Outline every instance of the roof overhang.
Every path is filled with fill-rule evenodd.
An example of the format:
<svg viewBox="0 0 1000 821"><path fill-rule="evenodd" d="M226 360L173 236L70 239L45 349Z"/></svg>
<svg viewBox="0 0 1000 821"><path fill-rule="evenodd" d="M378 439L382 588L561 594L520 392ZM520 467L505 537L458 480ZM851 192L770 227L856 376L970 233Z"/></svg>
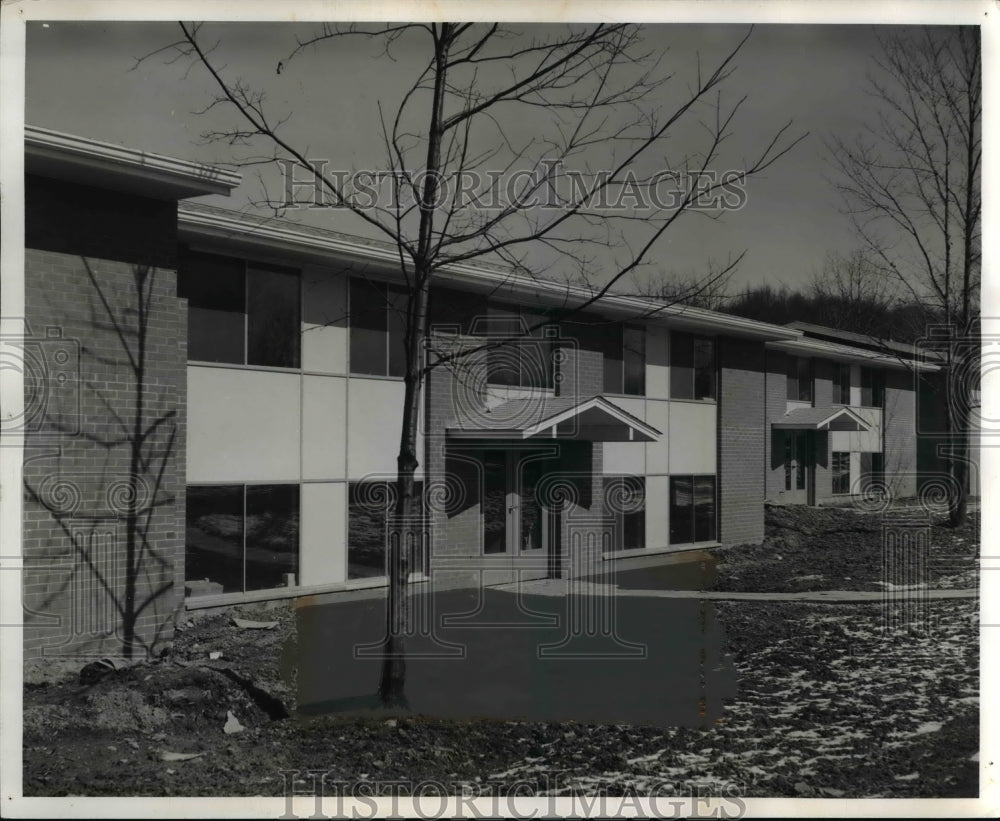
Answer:
<svg viewBox="0 0 1000 821"><path fill-rule="evenodd" d="M846 431L855 432L871 430L871 425L857 413L847 407L842 407L837 409L823 408L802 408L789 411L783 418L773 421L771 426L775 429L802 430Z"/></svg>
<svg viewBox="0 0 1000 821"><path fill-rule="evenodd" d="M603 397L597 396L568 407L552 402L525 400L514 400L489 411L453 423L446 428L447 436L454 439L501 439L510 440L553 439L610 442L646 442L657 441L663 433Z"/></svg>
<svg viewBox="0 0 1000 821"><path fill-rule="evenodd" d="M176 200L213 194L227 195L242 182L240 174L220 168L146 152L32 126L25 126L25 169L26 173L165 200Z"/></svg>
<svg viewBox="0 0 1000 821"><path fill-rule="evenodd" d="M499 265L478 262L444 265L435 274L435 282L489 295L493 298L556 308L572 308L593 303L593 309L610 318L650 324L667 324L671 329L764 340L793 340L802 337L801 331L745 318L678 304L669 305L651 299L607 293L569 283L542 279L515 273ZM266 256L292 255L297 258L332 267L347 264L388 279L399 278L399 249L390 242L366 239L277 218L240 213L199 203L185 203L178 210L180 236L192 245L244 248Z"/></svg>
<svg viewBox="0 0 1000 821"><path fill-rule="evenodd" d="M899 356L867 350L863 348L834 343L803 336L795 340L767 341L765 346L770 350L775 350L803 357L818 357L846 363L857 363L872 367L882 367L901 370L936 371L940 370L939 366L918 358L912 359L901 354Z"/></svg>

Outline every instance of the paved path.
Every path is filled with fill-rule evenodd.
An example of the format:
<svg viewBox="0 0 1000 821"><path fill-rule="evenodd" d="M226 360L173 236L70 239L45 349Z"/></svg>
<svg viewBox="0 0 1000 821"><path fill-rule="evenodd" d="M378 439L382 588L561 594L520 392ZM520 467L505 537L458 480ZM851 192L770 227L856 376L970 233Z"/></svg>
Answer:
<svg viewBox="0 0 1000 821"><path fill-rule="evenodd" d="M739 592L659 589L630 589L576 580L542 579L500 586L496 589L512 591L518 590L533 595L565 596L572 586L573 591L580 594L607 595L610 590L617 596L632 596L680 599L703 599L733 601L790 601L813 602L882 602L888 593L881 591L826 590L797 592ZM965 599L978 597L979 589L931 589L922 591L927 599ZM890 592L897 596L918 592L912 588L898 588Z"/></svg>

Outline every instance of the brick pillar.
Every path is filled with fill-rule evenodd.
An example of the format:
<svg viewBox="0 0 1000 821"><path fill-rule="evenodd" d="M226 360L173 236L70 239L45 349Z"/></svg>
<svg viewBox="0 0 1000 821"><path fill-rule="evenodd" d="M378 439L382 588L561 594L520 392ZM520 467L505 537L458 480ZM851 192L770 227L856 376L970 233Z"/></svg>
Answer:
<svg viewBox="0 0 1000 821"><path fill-rule="evenodd" d="M172 634L175 611L183 605L186 448L186 304L176 296L176 204L30 176L26 179L26 318L31 332L25 354L36 362L25 369L26 405L36 414L26 422L24 480L24 542L25 658L119 655L138 657L155 652Z"/></svg>
<svg viewBox="0 0 1000 821"><path fill-rule="evenodd" d="M784 353L766 349L766 410L764 422L766 447L765 474L765 498L777 500L779 494L784 491L784 432L772 429L772 423L785 414L787 399L787 358Z"/></svg>
<svg viewBox="0 0 1000 821"><path fill-rule="evenodd" d="M720 541L727 544L761 543L764 536L764 469L766 453L765 386L765 351L763 343L740 339L720 338L718 342L720 381L718 405L718 447L717 494L719 509Z"/></svg>
<svg viewBox="0 0 1000 821"><path fill-rule="evenodd" d="M885 479L898 499L915 495L917 491L917 448L915 432L916 418L916 403L912 376L907 371L886 369L885 406L883 412L883 438Z"/></svg>

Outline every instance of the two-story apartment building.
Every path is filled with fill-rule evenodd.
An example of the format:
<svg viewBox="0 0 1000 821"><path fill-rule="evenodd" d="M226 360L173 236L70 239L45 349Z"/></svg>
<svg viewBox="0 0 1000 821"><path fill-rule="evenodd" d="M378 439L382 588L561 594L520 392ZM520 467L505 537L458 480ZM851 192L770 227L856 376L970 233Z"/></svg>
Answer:
<svg viewBox="0 0 1000 821"><path fill-rule="evenodd" d="M23 534L27 655L152 650L170 635L176 609L385 585L386 518L392 504L403 395L400 307L404 298L396 248L330 231L179 200L231 190L240 181L234 174L39 129L28 129L26 144L25 374ZM518 578L578 575L701 546L762 542L765 501L816 503L857 493L872 473L899 480L911 494L915 452L912 379L894 358L783 327L699 309L610 294L581 312L591 292L482 265L441 270L431 295L432 330L421 407L418 475L426 534L414 579L491 584Z"/></svg>

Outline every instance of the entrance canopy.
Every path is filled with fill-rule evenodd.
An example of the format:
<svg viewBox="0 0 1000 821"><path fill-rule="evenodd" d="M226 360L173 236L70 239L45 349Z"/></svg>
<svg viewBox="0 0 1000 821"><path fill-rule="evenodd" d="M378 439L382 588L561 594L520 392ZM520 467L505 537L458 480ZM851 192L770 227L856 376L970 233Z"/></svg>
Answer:
<svg viewBox="0 0 1000 821"><path fill-rule="evenodd" d="M481 439L560 439L614 442L648 442L658 440L662 433L600 395L581 401L569 398L530 396L508 400L490 409L466 410L465 418L454 420L447 426L447 436L454 438Z"/></svg>
<svg viewBox="0 0 1000 821"><path fill-rule="evenodd" d="M804 430L855 431L867 431L871 430L871 425L859 415L847 407L834 408L802 408L789 411L780 419L772 423L773 429Z"/></svg>

